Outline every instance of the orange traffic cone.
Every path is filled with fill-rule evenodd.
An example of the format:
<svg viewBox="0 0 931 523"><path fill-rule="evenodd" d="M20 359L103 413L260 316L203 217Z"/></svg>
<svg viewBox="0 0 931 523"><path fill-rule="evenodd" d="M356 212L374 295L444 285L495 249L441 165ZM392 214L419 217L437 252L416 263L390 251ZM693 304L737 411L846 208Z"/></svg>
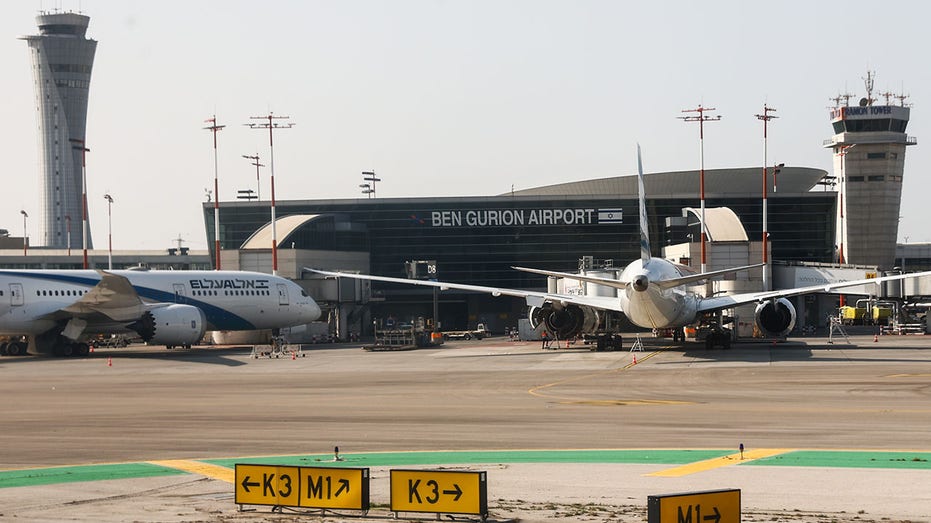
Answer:
<svg viewBox="0 0 931 523"><path fill-rule="evenodd" d="M108 357L107 363L108 367L112 367L112 357Z"/></svg>
<svg viewBox="0 0 931 523"><path fill-rule="evenodd" d="M295 360L296 360L296 356L294 352L291 353L292 358L290 359Z"/></svg>
<svg viewBox="0 0 931 523"><path fill-rule="evenodd" d="M90 345L89 350L90 353L93 353L94 351L95 350L93 345Z"/></svg>
<svg viewBox="0 0 931 523"><path fill-rule="evenodd" d="M878 342L878 335L876 334L874 334L874 340L872 341L877 342Z"/></svg>
<svg viewBox="0 0 931 523"><path fill-rule="evenodd" d="M634 353L633 358L632 364L636 365L637 363L636 355Z"/></svg>

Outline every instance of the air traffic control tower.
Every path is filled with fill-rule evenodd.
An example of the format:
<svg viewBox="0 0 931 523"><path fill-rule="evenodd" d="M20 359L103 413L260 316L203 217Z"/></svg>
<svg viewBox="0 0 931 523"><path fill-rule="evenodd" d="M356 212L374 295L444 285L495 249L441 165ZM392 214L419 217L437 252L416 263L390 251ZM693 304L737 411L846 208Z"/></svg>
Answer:
<svg viewBox="0 0 931 523"><path fill-rule="evenodd" d="M848 102L853 95L842 95L831 99L836 103L830 114L835 135L824 143L824 147L832 149L834 156L834 173L839 189L836 229L837 262L842 263L874 265L884 270L892 270L894 263L902 189L906 146L917 144L917 138L905 135L911 109L905 104L906 95L879 94L885 98L884 105L878 105L873 97L873 75L869 72L865 80L867 94L853 107ZM889 103L894 98L898 103Z"/></svg>
<svg viewBox="0 0 931 523"><path fill-rule="evenodd" d="M70 12L42 12L36 19L40 34L19 37L26 41L31 51L39 136L40 174L40 213L39 230L40 245L65 249L70 235L72 247L83 246L82 221L83 174L82 169L82 145L72 140L84 142L90 79L97 42L85 37L89 21L89 16ZM75 222L68 235L69 221ZM93 246L88 236L87 248Z"/></svg>

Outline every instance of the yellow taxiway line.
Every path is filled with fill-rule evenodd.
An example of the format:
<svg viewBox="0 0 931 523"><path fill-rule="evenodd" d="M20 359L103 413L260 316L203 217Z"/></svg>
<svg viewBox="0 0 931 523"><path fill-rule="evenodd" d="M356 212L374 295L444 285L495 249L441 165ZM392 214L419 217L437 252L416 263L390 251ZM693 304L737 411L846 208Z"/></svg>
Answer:
<svg viewBox="0 0 931 523"><path fill-rule="evenodd" d="M184 460L162 460L158 461L147 461L151 464L181 470L192 473L227 482L231 484L235 482L235 471L229 468L196 461Z"/></svg>
<svg viewBox="0 0 931 523"><path fill-rule="evenodd" d="M710 470L717 468L734 465L785 453L794 451L796 449L753 449L751 450L746 450L742 453L737 453L688 464L673 468L659 471L645 475L647 476L664 477L678 477Z"/></svg>

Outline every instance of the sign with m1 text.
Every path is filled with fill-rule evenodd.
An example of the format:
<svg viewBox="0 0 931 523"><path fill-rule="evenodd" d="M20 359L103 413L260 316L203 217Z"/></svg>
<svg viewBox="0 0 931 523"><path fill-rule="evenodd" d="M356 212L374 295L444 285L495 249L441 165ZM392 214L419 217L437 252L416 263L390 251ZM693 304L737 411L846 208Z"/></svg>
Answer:
<svg viewBox="0 0 931 523"><path fill-rule="evenodd" d="M470 514L483 516L487 515L487 477L485 471L390 470L390 510L394 512L418 512L456 514Z"/></svg>
<svg viewBox="0 0 931 523"><path fill-rule="evenodd" d="M359 510L367 511L370 505L369 468L317 467L307 467L268 465L235 464L235 503L242 505L262 505L330 509Z"/></svg>
<svg viewBox="0 0 931 523"><path fill-rule="evenodd" d="M696 492L665 495L648 496L648 523L741 523L740 496L741 491L737 489Z"/></svg>

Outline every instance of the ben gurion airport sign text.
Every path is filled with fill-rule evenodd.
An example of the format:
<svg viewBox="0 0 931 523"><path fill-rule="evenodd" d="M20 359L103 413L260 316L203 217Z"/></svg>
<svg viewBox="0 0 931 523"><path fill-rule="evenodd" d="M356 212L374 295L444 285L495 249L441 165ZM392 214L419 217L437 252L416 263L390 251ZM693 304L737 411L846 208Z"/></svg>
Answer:
<svg viewBox="0 0 931 523"><path fill-rule="evenodd" d="M434 227L475 227L537 225L543 226L564 225L586 225L616 223L622 223L623 214L621 208L607 209L577 208L555 209L508 209L432 211L430 223Z"/></svg>

